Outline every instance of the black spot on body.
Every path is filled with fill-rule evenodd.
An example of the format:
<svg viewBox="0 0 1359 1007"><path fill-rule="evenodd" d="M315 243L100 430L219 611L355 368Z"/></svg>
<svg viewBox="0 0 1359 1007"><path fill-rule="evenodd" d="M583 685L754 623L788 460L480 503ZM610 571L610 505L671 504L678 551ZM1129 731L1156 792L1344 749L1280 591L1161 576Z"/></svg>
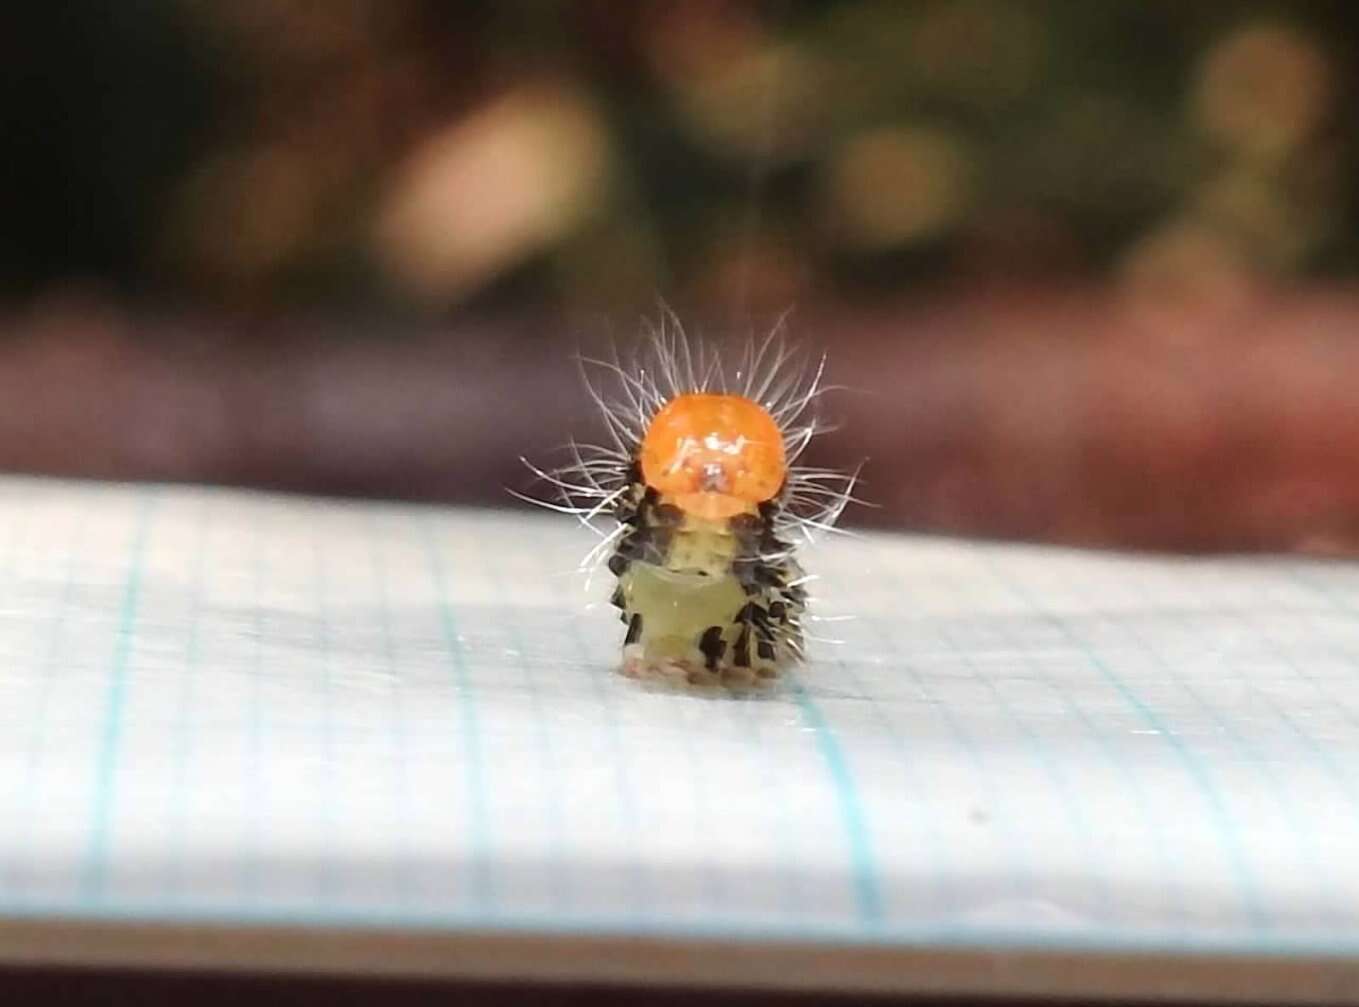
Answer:
<svg viewBox="0 0 1359 1007"><path fill-rule="evenodd" d="M704 654L706 666L709 670L714 670L725 651L726 644L722 637L721 627L713 626L706 629L700 638L699 649Z"/></svg>
<svg viewBox="0 0 1359 1007"><path fill-rule="evenodd" d="M736 667L747 668L751 665L749 626L742 628L733 648L733 660Z"/></svg>
<svg viewBox="0 0 1359 1007"><path fill-rule="evenodd" d="M642 630L642 615L639 613L634 613L629 623L624 645L629 645L637 642L640 638Z"/></svg>

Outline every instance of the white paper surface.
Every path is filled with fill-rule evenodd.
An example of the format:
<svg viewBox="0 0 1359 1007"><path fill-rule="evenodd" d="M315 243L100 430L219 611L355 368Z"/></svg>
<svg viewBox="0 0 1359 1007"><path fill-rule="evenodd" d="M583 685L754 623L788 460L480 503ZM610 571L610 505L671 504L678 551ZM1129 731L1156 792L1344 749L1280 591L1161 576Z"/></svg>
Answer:
<svg viewBox="0 0 1359 1007"><path fill-rule="evenodd" d="M854 617L818 626L813 663L764 699L654 691L614 674L621 633L601 570L588 594L573 568L591 540L567 518L279 497L192 488L134 487L0 479L0 915L365 925L809 937L888 942L1355 952L1359 944L1359 571L1352 564L1282 560L1146 558L906 537L836 538L807 553L821 615Z"/></svg>

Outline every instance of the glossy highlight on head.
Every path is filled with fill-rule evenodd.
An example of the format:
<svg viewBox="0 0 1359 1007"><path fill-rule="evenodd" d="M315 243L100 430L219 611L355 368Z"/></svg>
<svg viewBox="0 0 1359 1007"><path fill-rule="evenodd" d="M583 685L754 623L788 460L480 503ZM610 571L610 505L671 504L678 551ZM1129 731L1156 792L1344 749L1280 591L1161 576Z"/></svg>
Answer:
<svg viewBox="0 0 1359 1007"><path fill-rule="evenodd" d="M722 520L753 509L778 495L786 481L788 465L783 433L769 411L758 403L741 395L694 392L672 397L650 421L641 444L640 459L644 483L688 514L708 520Z"/></svg>
<svg viewBox="0 0 1359 1007"><path fill-rule="evenodd" d="M852 496L858 471L843 472L806 464L800 458L812 439L828 427L818 416L825 359L810 358L785 338L782 321L759 340L753 337L721 354L714 344L688 338L667 308L628 355L578 356L587 394L599 410L607 436L603 443L568 442L566 463L546 469L525 461L531 471L554 490L556 501L516 493L532 503L574 516L600 539L581 562L589 570L635 528L628 521L648 495L688 519L720 524L748 515L761 529L761 561L781 562L794 544L809 543L833 528Z"/></svg>

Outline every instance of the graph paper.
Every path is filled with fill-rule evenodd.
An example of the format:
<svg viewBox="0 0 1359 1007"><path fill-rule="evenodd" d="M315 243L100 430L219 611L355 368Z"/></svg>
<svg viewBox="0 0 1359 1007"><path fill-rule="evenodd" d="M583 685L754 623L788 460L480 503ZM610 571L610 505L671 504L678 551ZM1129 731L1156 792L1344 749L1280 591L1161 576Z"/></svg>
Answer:
<svg viewBox="0 0 1359 1007"><path fill-rule="evenodd" d="M608 603L607 571L588 582L575 568L590 536L560 516L260 495L201 488L82 484L0 479L0 883L0 955L52 922L101 924L81 938L93 949L121 926L174 924L226 930L530 935L542 945L599 935L750 946L871 948L890 973L893 951L993 950L1321 958L1353 982L1359 912L1359 568L1335 561L1142 557L880 534L832 539L809 551L818 614L810 663L781 685L754 695L659 690L617 675L621 627Z"/></svg>

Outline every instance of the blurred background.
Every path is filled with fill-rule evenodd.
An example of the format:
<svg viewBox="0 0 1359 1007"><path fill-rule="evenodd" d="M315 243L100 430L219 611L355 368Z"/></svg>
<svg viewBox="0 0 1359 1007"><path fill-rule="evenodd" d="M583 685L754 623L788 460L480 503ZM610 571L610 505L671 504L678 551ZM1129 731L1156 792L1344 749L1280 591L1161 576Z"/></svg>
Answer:
<svg viewBox="0 0 1359 1007"><path fill-rule="evenodd" d="M1359 10L1351 3L1011 0L689 0L636 4L587 0L52 0L0 12L3 229L0 244L0 467L13 471L209 482L508 506L505 486L528 487L519 454L550 464L554 445L598 430L570 361L575 352L630 342L663 298L697 335L743 339L786 312L792 337L830 360L829 415L843 427L816 444L816 462L866 465L860 524L1141 548L1351 551L1359 544L1359 136L1351 125L1359 58Z"/></svg>

